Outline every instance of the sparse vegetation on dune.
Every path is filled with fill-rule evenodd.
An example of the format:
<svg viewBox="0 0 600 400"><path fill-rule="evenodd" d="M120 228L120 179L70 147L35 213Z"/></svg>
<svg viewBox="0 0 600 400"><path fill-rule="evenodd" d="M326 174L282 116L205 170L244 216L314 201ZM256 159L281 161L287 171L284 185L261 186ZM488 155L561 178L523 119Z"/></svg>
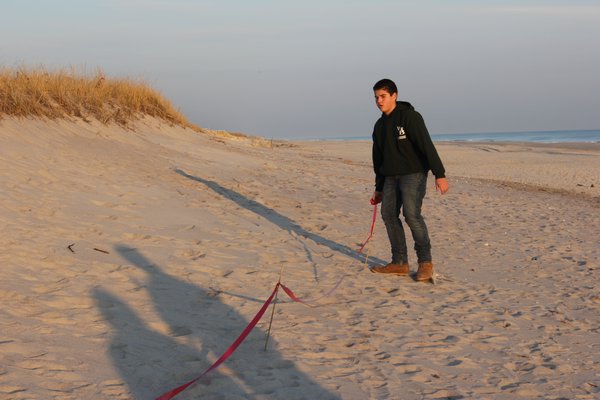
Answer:
<svg viewBox="0 0 600 400"><path fill-rule="evenodd" d="M146 83L127 78L108 78L100 71L90 74L79 73L74 69L49 71L42 67L13 69L0 67L0 116L29 117L56 119L76 117L84 120L95 119L105 124L114 123L124 126L144 116L152 116L169 122L196 130L201 130L192 124L159 93Z"/></svg>

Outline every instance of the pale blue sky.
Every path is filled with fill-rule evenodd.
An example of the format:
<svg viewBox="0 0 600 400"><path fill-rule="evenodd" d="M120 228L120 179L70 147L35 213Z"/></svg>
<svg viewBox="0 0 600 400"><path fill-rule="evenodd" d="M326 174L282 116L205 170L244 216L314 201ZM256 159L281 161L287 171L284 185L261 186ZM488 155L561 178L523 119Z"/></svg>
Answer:
<svg viewBox="0 0 600 400"><path fill-rule="evenodd" d="M600 129L600 1L508 1L442 0L404 1L264 0L260 1L122 0L87 1L79 0L0 0L0 65L11 67L44 65L50 69L71 66L93 70L99 66L108 76L142 77L172 101L192 122L207 128L233 130L272 138L306 137L369 136L379 113L373 102L372 85L383 76L397 81L400 99L410 101L422 113L431 133L495 132L504 131Z"/></svg>

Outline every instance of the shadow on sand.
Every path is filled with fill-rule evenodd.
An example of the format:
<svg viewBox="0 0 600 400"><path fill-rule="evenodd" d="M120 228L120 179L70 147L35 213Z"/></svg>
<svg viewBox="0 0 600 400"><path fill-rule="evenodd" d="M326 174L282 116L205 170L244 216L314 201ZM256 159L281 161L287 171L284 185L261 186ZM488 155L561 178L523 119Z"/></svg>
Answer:
<svg viewBox="0 0 600 400"><path fill-rule="evenodd" d="M221 355L246 327L251 316L244 317L231 307L223 303L211 292L166 273L135 249L124 245L119 245L114 248L127 263L144 271L148 278L140 286L142 290L146 290L153 303L154 309L170 333L161 333L144 322L143 311L138 311L107 289L95 288L92 294L104 318L111 326L112 339L109 352L124 381L128 384L132 399L151 399L196 377L207 368ZM194 398L213 399L303 398L310 399L340 399L337 395L323 388L272 347L267 352L263 352L265 332L256 327L246 340L223 366L177 396L177 400Z"/></svg>
<svg viewBox="0 0 600 400"><path fill-rule="evenodd" d="M303 237L312 241L319 245L327 247L333 251L338 252L342 254L364 263L367 261L366 256L362 254L357 254L358 249L354 249L308 231L286 216L253 200L248 198L233 190L226 188L215 182L191 175L180 169L175 169L176 173L189 179L202 183L220 195L234 202L240 206L253 212L269 221L280 228L289 232L293 232L299 236ZM371 266L386 264L383 260L373 257L368 257L368 265Z"/></svg>

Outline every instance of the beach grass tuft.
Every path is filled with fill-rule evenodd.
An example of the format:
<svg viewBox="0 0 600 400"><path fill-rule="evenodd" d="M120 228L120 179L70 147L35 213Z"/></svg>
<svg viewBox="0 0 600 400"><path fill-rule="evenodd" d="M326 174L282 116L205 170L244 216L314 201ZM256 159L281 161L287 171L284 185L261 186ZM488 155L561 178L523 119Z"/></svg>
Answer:
<svg viewBox="0 0 600 400"><path fill-rule="evenodd" d="M192 124L166 99L157 91L144 81L127 78L108 78L100 69L92 73L83 73L73 68L50 71L44 67L30 68L0 68L0 116L27 117L56 119L79 118L87 121L95 119L105 124L114 123L123 126L129 126L131 122L146 116L156 117L170 123L199 130L200 128Z"/></svg>

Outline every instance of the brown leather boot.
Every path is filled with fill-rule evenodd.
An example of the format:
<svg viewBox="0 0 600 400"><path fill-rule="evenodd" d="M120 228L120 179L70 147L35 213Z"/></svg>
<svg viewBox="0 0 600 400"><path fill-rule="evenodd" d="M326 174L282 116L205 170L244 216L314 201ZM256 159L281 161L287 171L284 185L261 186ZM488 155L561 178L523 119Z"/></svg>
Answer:
<svg viewBox="0 0 600 400"><path fill-rule="evenodd" d="M371 268L371 272L382 273L392 274L399 275L408 275L410 268L408 263L398 264L394 263L390 263L384 266L378 266Z"/></svg>
<svg viewBox="0 0 600 400"><path fill-rule="evenodd" d="M433 277L433 264L430 262L422 262L424 263L419 263L418 272L417 270L416 279L418 281L422 281L431 280Z"/></svg>

